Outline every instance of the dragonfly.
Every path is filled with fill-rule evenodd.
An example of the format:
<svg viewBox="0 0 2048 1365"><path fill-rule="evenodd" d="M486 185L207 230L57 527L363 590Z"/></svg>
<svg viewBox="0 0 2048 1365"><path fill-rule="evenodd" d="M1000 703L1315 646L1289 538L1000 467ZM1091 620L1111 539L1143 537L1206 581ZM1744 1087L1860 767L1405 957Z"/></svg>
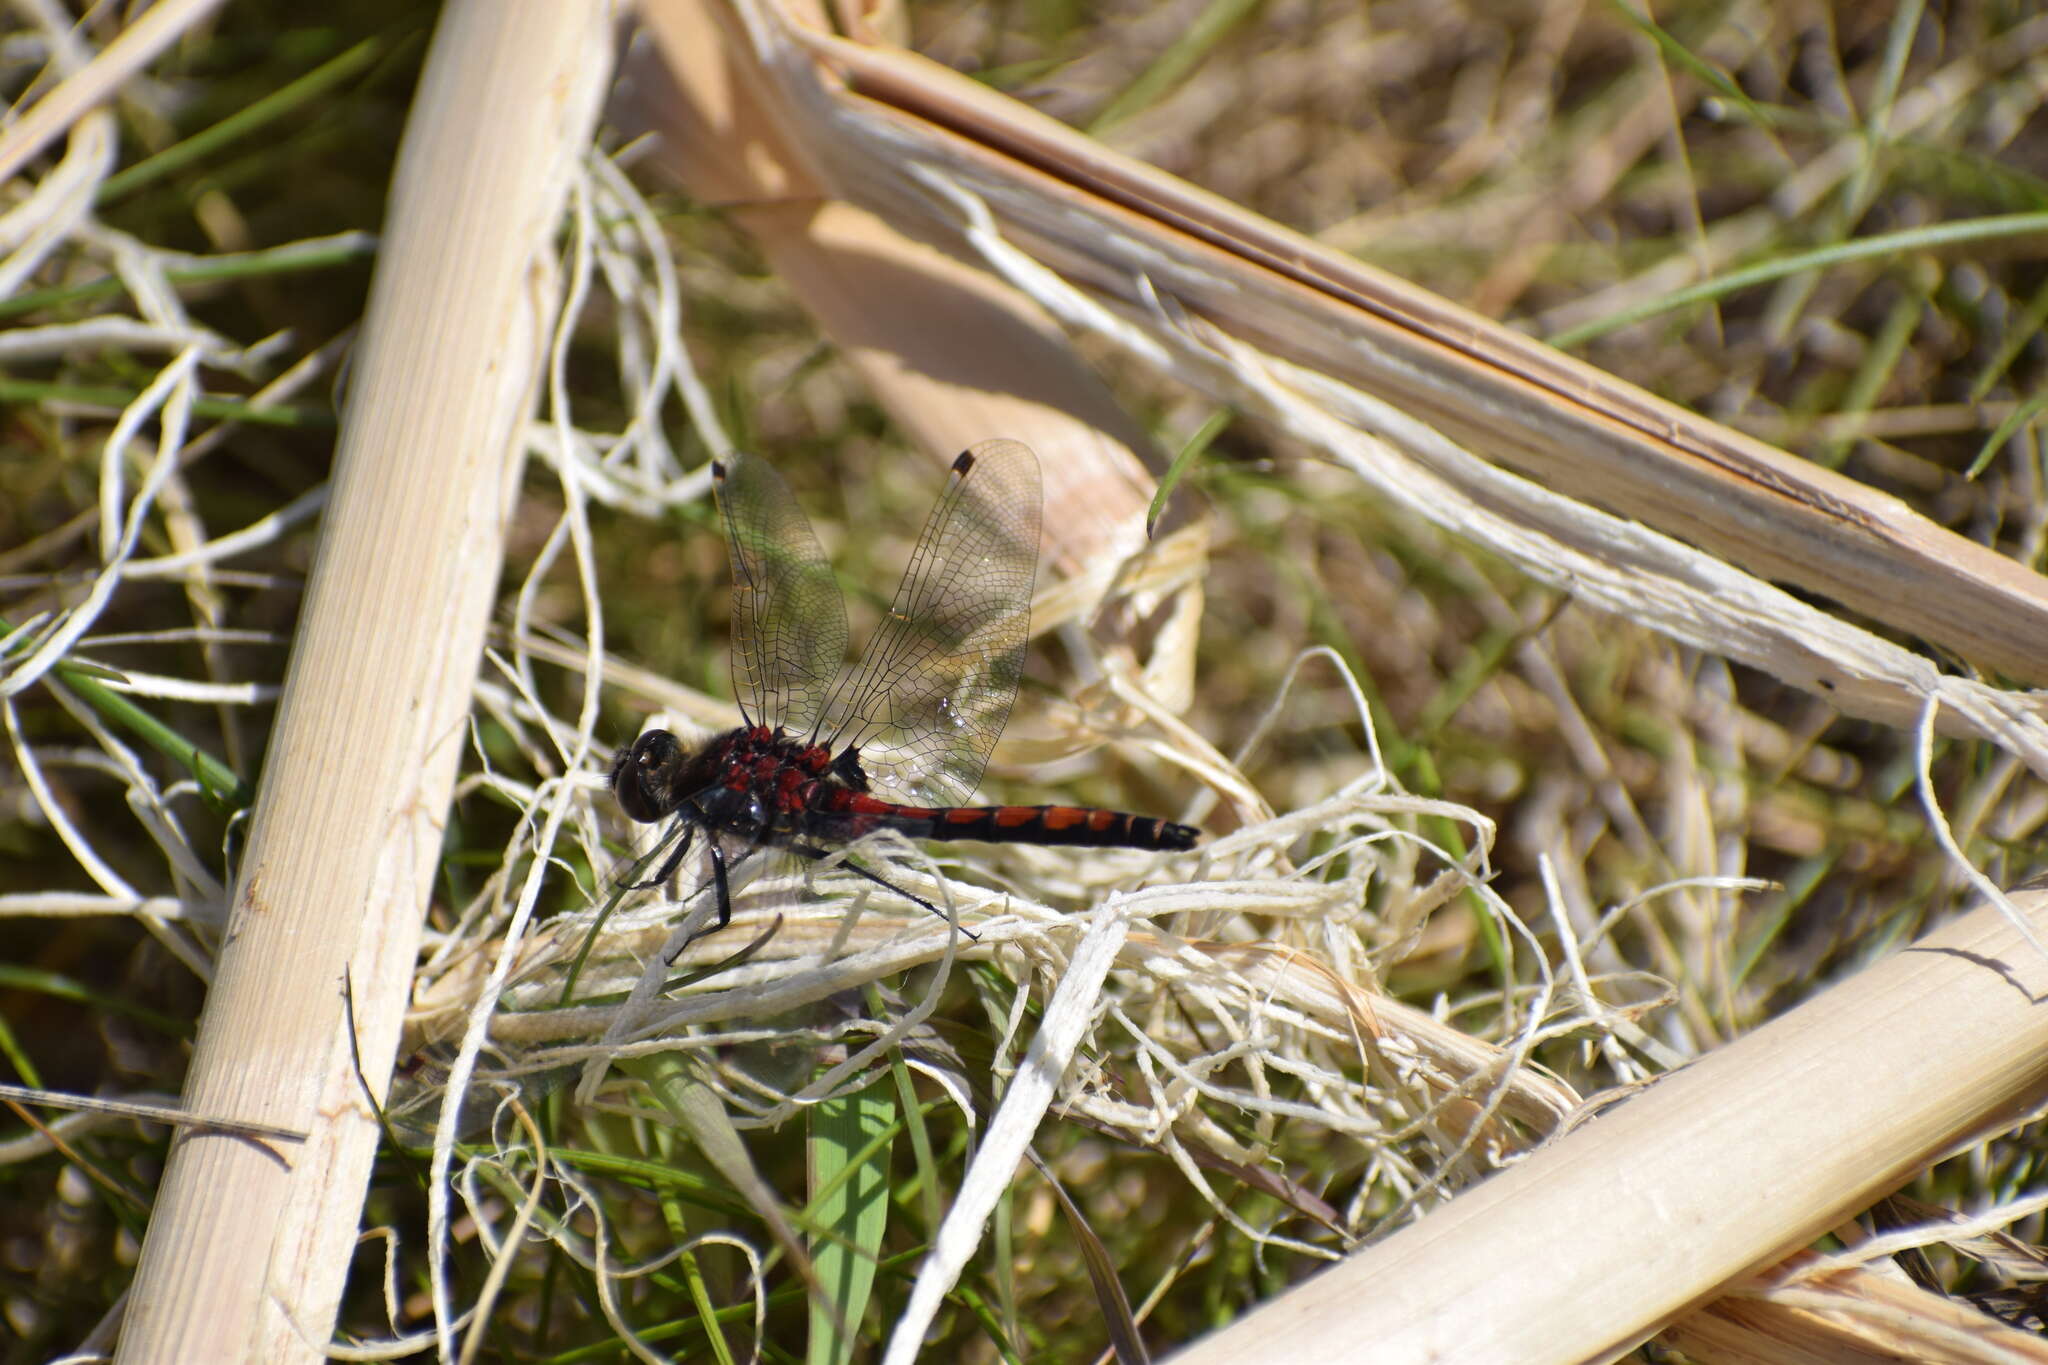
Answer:
<svg viewBox="0 0 2048 1365"><path fill-rule="evenodd" d="M743 723L692 748L662 728L649 730L616 753L608 784L624 814L643 824L670 821L675 846L645 887L667 884L701 834L709 861L719 930L731 921L733 869L768 849L815 863L880 830L914 839L1186 851L1201 833L1189 825L1126 812L1068 805L969 805L1012 708L1024 667L1039 544L1042 496L1038 458L1020 441L1001 439L980 442L956 458L889 607L857 668L845 667L849 633L843 596L811 525L782 476L762 458L744 453L713 464L714 489L728 543L733 581L731 676ZM946 919L936 906L847 857L846 868Z"/></svg>

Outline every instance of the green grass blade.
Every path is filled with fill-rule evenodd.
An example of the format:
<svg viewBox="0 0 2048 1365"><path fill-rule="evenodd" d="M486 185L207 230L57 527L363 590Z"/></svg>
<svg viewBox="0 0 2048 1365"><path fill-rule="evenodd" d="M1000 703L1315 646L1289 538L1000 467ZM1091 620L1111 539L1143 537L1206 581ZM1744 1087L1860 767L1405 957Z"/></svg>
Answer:
<svg viewBox="0 0 2048 1365"><path fill-rule="evenodd" d="M853 1357L858 1331L871 1293L889 1214L889 1166L899 1112L887 1086L874 1084L857 1093L820 1103L811 1113L810 1175L813 1192L812 1220L831 1235L813 1238L813 1262L824 1298L838 1310L829 1312L825 1303L812 1300L806 1361L811 1365L847 1365Z"/></svg>
<svg viewBox="0 0 2048 1365"><path fill-rule="evenodd" d="M254 406L240 399L198 398L191 405L192 415L209 420L237 421L253 425L306 429L333 427L335 419L331 411L287 406ZM108 386L95 386L0 379L0 405L60 402L119 410L135 402L139 392Z"/></svg>
<svg viewBox="0 0 2048 1365"><path fill-rule="evenodd" d="M1168 501L1178 485L1215 438L1228 428L1235 416L1233 409L1221 408L1211 415L1176 455L1162 477L1147 512L1146 531L1148 539L1153 535Z"/></svg>
<svg viewBox="0 0 2048 1365"><path fill-rule="evenodd" d="M377 61L389 45L383 38L370 38L356 44L325 64L210 127L114 175L102 182L94 202L102 207L143 186L200 161L234 141L252 134L294 109L313 102Z"/></svg>
<svg viewBox="0 0 2048 1365"><path fill-rule="evenodd" d="M102 683L100 678L121 676L96 664L61 662L52 670L60 681L107 719L152 746L192 774L208 803L225 815L248 807L254 793L241 778L217 758L193 744L142 707ZM12 634L13 626L0 618L0 635Z"/></svg>
<svg viewBox="0 0 2048 1365"><path fill-rule="evenodd" d="M1164 51L1098 114L1088 127L1089 134L1099 136L1104 129L1152 105L1192 72L1238 25L1253 15L1260 6L1260 0L1211 0L1180 37Z"/></svg>
<svg viewBox="0 0 2048 1365"><path fill-rule="evenodd" d="M1984 441L1964 474L1966 479L1975 479L1981 476L2004 445L2015 433L2038 416L2048 405L2048 397L2036 395L2018 404L2015 408Z"/></svg>
<svg viewBox="0 0 2048 1365"><path fill-rule="evenodd" d="M1656 315L1732 295L1741 289L1848 262L1988 240L2048 232L2048 213L2031 212L1997 215L1949 222L1831 244L1814 250L1793 253L1698 283L1562 332L1549 339L1552 345L1563 350Z"/></svg>
<svg viewBox="0 0 2048 1365"><path fill-rule="evenodd" d="M165 271L165 278L176 287L327 269L373 258L377 249L377 237L369 232L349 231L248 252L235 252L189 260L185 265ZM87 304L121 296L129 286L120 277L109 275L79 283L23 292L0 301L0 319L23 316L75 304Z"/></svg>

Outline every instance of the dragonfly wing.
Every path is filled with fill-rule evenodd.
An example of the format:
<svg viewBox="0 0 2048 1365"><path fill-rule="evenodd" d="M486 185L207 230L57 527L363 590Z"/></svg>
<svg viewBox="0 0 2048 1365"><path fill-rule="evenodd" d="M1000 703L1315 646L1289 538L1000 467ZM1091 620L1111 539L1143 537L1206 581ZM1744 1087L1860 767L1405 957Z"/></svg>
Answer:
<svg viewBox="0 0 2048 1365"><path fill-rule="evenodd" d="M713 467L716 491L728 535L733 578L731 667L734 692L749 722L807 735L816 728L830 687L844 666L849 632L842 594L812 528L783 478L764 459L741 453Z"/></svg>
<svg viewBox="0 0 2048 1365"><path fill-rule="evenodd" d="M1009 439L978 443L959 457L917 543L898 591L857 672L834 692L826 716L833 747L857 745L868 776L877 783L948 805L969 801L1012 707L1023 669L1039 543L1042 499L1038 461L1028 446Z"/></svg>

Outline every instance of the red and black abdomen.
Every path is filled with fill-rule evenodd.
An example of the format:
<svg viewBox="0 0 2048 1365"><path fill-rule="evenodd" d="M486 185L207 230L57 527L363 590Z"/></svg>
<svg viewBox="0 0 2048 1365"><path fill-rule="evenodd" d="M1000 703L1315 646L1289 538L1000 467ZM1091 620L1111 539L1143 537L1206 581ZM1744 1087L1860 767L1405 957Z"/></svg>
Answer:
<svg viewBox="0 0 2048 1365"><path fill-rule="evenodd" d="M1200 831L1191 826L1125 812L1063 805L926 808L899 805L849 793L834 821L845 821L845 837L857 837L877 828L891 828L914 840L1016 842L1058 846L1120 847L1154 850L1184 850L1194 847Z"/></svg>

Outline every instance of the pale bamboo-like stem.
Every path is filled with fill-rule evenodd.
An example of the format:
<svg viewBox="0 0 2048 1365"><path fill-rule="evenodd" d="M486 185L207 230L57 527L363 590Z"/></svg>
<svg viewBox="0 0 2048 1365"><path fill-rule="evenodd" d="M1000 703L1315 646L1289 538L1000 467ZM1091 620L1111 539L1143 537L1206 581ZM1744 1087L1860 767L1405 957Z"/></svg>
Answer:
<svg viewBox="0 0 2048 1365"><path fill-rule="evenodd" d="M609 5L459 0L441 18L397 165L388 220L337 450L333 495L308 588L215 982L207 1001L185 1097L190 1108L307 1131L305 1143L267 1145L202 1130L176 1136L130 1298L119 1358L138 1362L321 1359L353 1247L370 1160L380 1134L358 1082L351 1027L370 1083L381 1093L389 1075L500 559L503 534L551 311L552 241L575 163L587 145L609 66ZM344 970L353 990L352 1019L343 1011Z"/></svg>
<svg viewBox="0 0 2048 1365"><path fill-rule="evenodd" d="M1940 1157L2018 1121L2048 1098L2048 964L1994 906L1985 905L1595 1118L1412 1226L1268 1303L1176 1358L1190 1365L1251 1357L1306 1362L1369 1357L1376 1362L1513 1361L1523 1365L1613 1360L1691 1307L1793 1252ZM2039 932L2048 932L2048 892L2036 885L2011 897ZM2010 1330L1986 1316L1971 1326L1992 1348Z"/></svg>

